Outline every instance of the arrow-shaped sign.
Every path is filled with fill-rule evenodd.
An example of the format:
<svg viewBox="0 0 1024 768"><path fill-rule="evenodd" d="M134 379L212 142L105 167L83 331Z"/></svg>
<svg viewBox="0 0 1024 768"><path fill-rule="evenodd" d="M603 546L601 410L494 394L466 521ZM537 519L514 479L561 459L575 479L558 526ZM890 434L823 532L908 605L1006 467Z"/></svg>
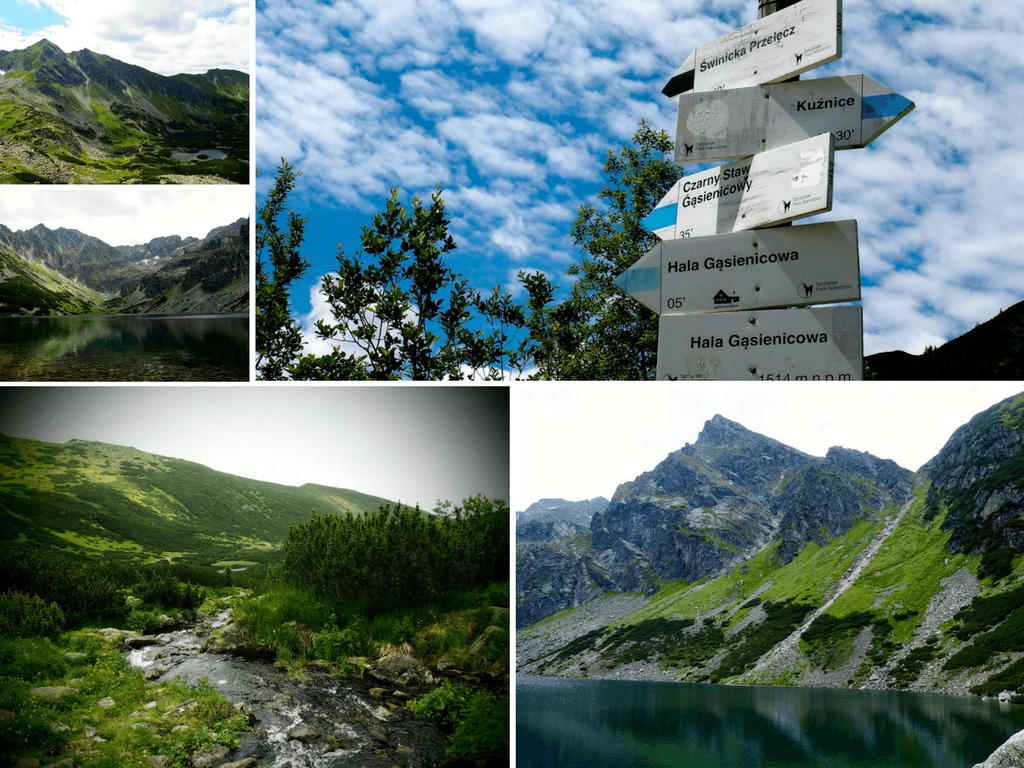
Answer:
<svg viewBox="0 0 1024 768"><path fill-rule="evenodd" d="M707 237L673 239L659 243L614 280L616 286L659 315L808 305L860 300L860 290L857 226L854 220L789 227L771 228Z"/></svg>
<svg viewBox="0 0 1024 768"><path fill-rule="evenodd" d="M657 376L658 380L750 380L773 381L798 380L859 380L863 378L862 307L855 305L832 307L662 316L659 321Z"/></svg>
<svg viewBox="0 0 1024 768"><path fill-rule="evenodd" d="M644 225L664 240L686 237L700 237L746 230L783 223L830 210L832 202L832 183L834 143L831 133L821 135L679 179L644 221Z"/></svg>
<svg viewBox="0 0 1024 768"><path fill-rule="evenodd" d="M662 91L672 97L688 90L707 91L730 87L752 86L782 81L841 57L842 0L804 0L715 40L698 46Z"/></svg>
<svg viewBox="0 0 1024 768"><path fill-rule="evenodd" d="M674 162L680 164L725 160L751 155L828 132L833 133L836 149L864 147L914 108L914 103L866 75L851 75L812 80L680 95Z"/></svg>

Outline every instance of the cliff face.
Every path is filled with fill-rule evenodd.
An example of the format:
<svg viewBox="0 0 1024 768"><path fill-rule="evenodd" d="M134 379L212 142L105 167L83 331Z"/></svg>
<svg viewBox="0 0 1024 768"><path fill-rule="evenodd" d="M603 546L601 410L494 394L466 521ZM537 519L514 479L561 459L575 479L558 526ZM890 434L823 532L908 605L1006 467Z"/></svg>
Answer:
<svg viewBox="0 0 1024 768"><path fill-rule="evenodd" d="M545 583L545 607L554 611L580 604L578 600L594 591L652 593L669 581L681 579L692 582L727 572L778 541L778 557L783 563L793 559L810 540L821 544L848 531L858 522L908 498L913 486L911 473L886 460L844 449L832 449L825 458L814 457L758 434L718 415L706 423L696 442L671 454L655 468L618 487L607 509L591 518L589 547L577 536L571 550L563 544L569 536L555 536L544 558L522 558L517 571L517 591L523 596L534 593L535 584ZM557 565L573 576L559 600L557 583L549 575ZM534 621L544 612L533 605L524 615ZM517 529L517 541L534 534Z"/></svg>
<svg viewBox="0 0 1024 768"><path fill-rule="evenodd" d="M1011 398L981 413L955 432L936 457L922 468L931 481L928 499L929 516L935 516L943 505L949 509L942 527L951 532L950 547L953 551L982 554L1005 548L1017 553L1024 552L1024 404L1020 398Z"/></svg>
<svg viewBox="0 0 1024 768"><path fill-rule="evenodd" d="M579 606L600 595L603 590L595 580L586 556L590 540L589 523L593 515L608 507L607 498L598 498L575 502L562 499L542 499L516 515L516 621L518 629L565 608Z"/></svg>
<svg viewBox="0 0 1024 768"><path fill-rule="evenodd" d="M15 232L0 224L0 245L7 245L6 253L23 263L0 274L0 295L11 294L5 302L5 311L14 314L51 313L81 314L85 311L124 313L215 313L248 311L249 225L247 219L239 219L231 224L215 228L201 240L194 237L162 236L140 246L111 246L98 239L74 230L62 228L52 230L41 224L29 230ZM92 307L73 306L66 301L58 301L66 292L28 274L31 265L40 265L71 282L107 296L94 296ZM17 272L24 272L35 287L20 300L3 286ZM61 295L50 301L41 300L57 291Z"/></svg>
<svg viewBox="0 0 1024 768"><path fill-rule="evenodd" d="M891 461L879 459L869 454L841 448L831 448L824 459L818 459L797 474L774 500L771 507L781 520L779 558L784 564L792 561L811 540L823 546L831 539L851 529L855 523L871 513L865 513L865 509L880 510L900 503L910 497L913 489L912 474Z"/></svg>

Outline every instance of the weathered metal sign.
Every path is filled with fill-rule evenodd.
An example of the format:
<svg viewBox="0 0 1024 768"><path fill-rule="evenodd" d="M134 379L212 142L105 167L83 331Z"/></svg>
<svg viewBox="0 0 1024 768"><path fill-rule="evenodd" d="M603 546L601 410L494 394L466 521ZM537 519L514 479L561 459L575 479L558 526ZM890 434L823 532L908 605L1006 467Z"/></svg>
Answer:
<svg viewBox="0 0 1024 768"><path fill-rule="evenodd" d="M805 380L859 380L863 379L862 318L860 305L801 309L697 314L691 315L667 315L660 318L657 379L662 380L751 380L774 381Z"/></svg>
<svg viewBox="0 0 1024 768"><path fill-rule="evenodd" d="M833 133L836 149L864 147L914 108L914 103L866 75L852 75L795 82L680 95L676 139L675 162L679 164L727 160L766 151L824 133Z"/></svg>
<svg viewBox="0 0 1024 768"><path fill-rule="evenodd" d="M662 315L808 305L860 300L860 289L857 226L854 220L791 227L773 228L708 237L674 239L661 242L615 279L616 286L656 313Z"/></svg>
<svg viewBox="0 0 1024 768"><path fill-rule="evenodd" d="M707 91L730 87L750 86L782 81L841 57L842 5L840 0L804 0L696 48L662 92L674 96L687 90Z"/></svg>
<svg viewBox="0 0 1024 768"><path fill-rule="evenodd" d="M680 179L645 219L643 224L664 240L682 237L700 237L746 230L783 223L830 210L832 203L832 183L835 139L829 133L782 147Z"/></svg>

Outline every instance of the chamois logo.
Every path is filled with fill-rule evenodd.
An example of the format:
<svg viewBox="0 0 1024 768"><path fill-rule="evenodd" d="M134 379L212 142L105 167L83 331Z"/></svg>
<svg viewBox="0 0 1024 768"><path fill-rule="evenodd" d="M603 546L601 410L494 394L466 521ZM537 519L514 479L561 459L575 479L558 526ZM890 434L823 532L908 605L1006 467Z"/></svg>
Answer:
<svg viewBox="0 0 1024 768"><path fill-rule="evenodd" d="M799 53L794 55L794 64L798 65L802 64L802 60L804 55L803 53Z"/></svg>
<svg viewBox="0 0 1024 768"><path fill-rule="evenodd" d="M791 206L791 201L782 201L779 206L779 212L782 214L788 214L790 210Z"/></svg>
<svg viewBox="0 0 1024 768"><path fill-rule="evenodd" d="M798 293L801 298L810 298L813 292L813 285L809 285L804 283L800 283L798 287Z"/></svg>
<svg viewBox="0 0 1024 768"><path fill-rule="evenodd" d="M685 156L688 157L691 155L694 149L694 144L686 144L684 141Z"/></svg>

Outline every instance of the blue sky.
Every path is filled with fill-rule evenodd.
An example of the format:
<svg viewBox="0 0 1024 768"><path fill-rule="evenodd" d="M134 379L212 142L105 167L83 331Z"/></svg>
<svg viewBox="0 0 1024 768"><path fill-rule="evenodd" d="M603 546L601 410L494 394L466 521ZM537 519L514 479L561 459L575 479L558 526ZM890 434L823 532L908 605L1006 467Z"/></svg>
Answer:
<svg viewBox="0 0 1024 768"><path fill-rule="evenodd" d="M333 268L339 241L349 255L359 251L358 234L396 186L403 201L428 195L440 183L459 247L452 264L479 289L515 284L518 270L541 270L564 285L563 272L579 255L568 234L580 204L596 202L606 152L629 141L641 119L674 135L675 103L659 92L694 47L754 21L756 0L672 4L658 0L515 0L395 0L387 4L360 0L256 0L258 191L265 192L281 156L304 173L291 205L310 218L305 256L313 263L308 280L293 293L294 306L316 352L327 350L313 339L312 322L327 312L317 293L318 277ZM866 73L914 101L917 108L867 148L837 153L833 210L810 221L855 218L859 223L866 354L898 348L917 353L972 328L1024 298L1021 210L1024 197L1019 130L1024 121L1024 7L987 0L862 0L845 4L842 59L803 75L807 78Z"/></svg>
<svg viewBox="0 0 1024 768"><path fill-rule="evenodd" d="M18 50L46 38L66 52L88 49L161 74L203 73L212 68L226 68L249 72L251 45L251 0L84 0L4 0L0 7L0 50Z"/></svg>

